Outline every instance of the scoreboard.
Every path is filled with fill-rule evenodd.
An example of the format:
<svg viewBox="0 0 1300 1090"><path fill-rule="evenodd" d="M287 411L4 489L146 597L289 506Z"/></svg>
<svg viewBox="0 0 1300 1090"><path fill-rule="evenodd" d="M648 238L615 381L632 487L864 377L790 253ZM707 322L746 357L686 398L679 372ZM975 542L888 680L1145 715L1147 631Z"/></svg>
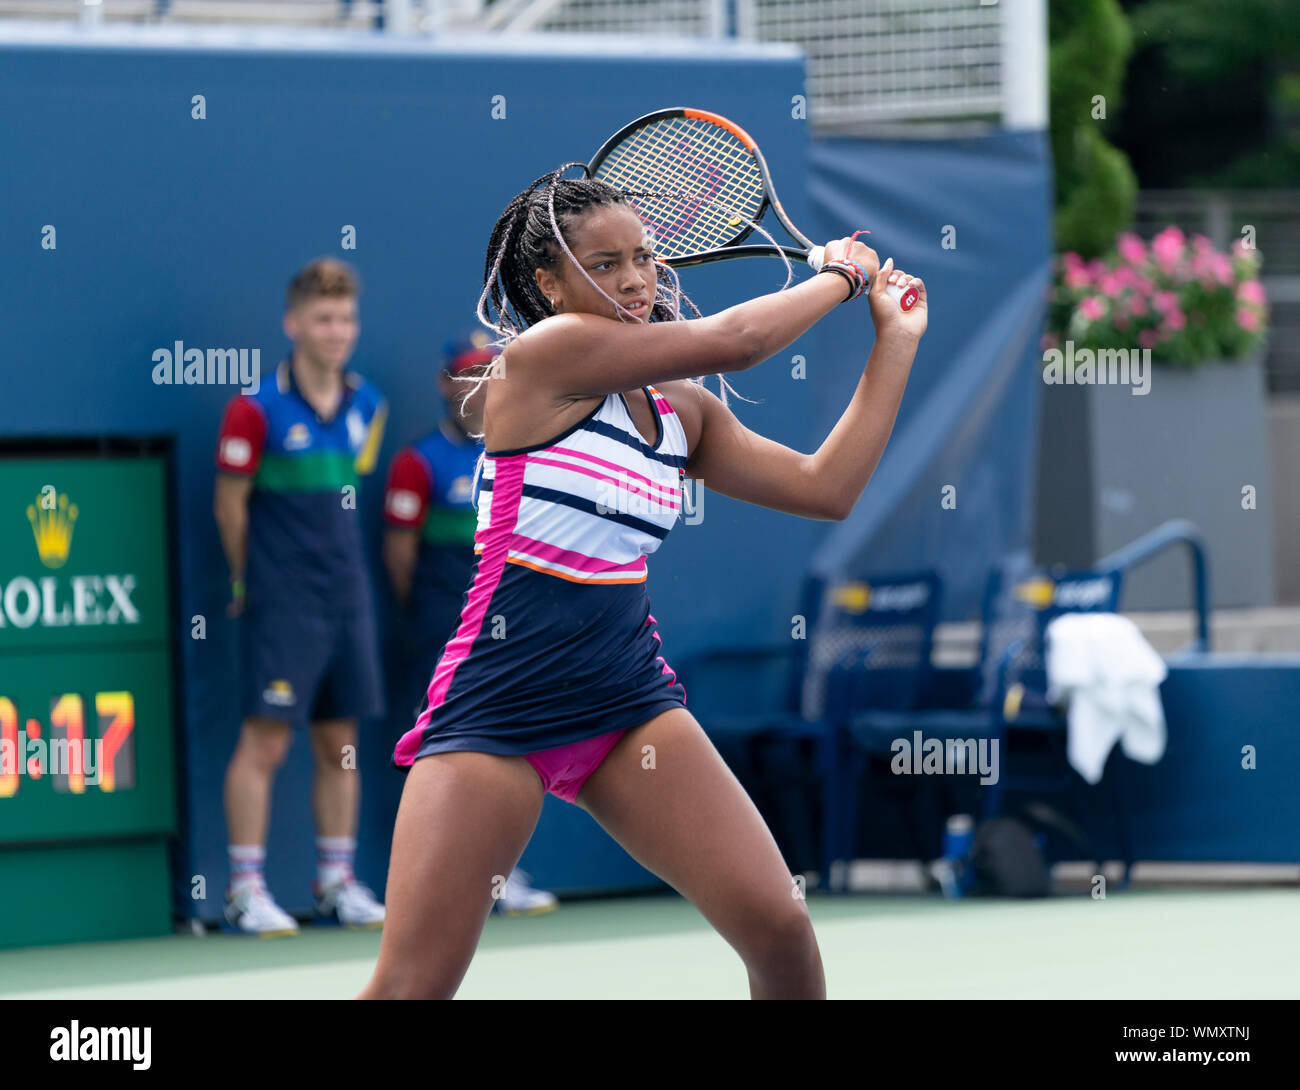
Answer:
<svg viewBox="0 0 1300 1090"><path fill-rule="evenodd" d="M82 455L47 451L0 454L0 889L9 910L0 917L0 947L168 933L172 925L168 847L176 825L172 622L166 458L161 454Z"/></svg>

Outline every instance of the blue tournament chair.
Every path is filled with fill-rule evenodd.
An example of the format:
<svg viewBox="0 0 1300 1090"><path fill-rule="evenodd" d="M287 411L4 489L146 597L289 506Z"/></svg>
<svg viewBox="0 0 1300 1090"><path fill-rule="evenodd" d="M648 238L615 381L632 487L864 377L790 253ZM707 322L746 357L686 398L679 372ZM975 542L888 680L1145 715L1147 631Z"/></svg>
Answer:
<svg viewBox="0 0 1300 1090"><path fill-rule="evenodd" d="M693 658L681 669L689 693L706 668L714 676L725 663L745 667L737 677L737 695L753 694L774 683L780 688L775 709L717 714L692 708L709 737L731 750L743 747L766 793L792 800L787 816L789 823L807 822L809 793L820 799L822 882L829 883L831 862L841 856L840 842L844 751L840 724L827 715L827 679L837 665L850 661L868 663L873 674L872 706L900 710L920 707L929 672L934 629L939 615L941 584L935 571L875 578L808 579L803 589L803 605L789 643L770 646L715 648ZM800 743L812 742L814 757L811 775L799 755ZM778 666L777 671L757 669L762 662Z"/></svg>
<svg viewBox="0 0 1300 1090"><path fill-rule="evenodd" d="M1063 738L1067 725L1064 716L1046 701L1045 634L1049 622L1066 612L1118 612L1122 580L1121 571L1083 571L1052 576L1038 570L1017 574L995 569L986 585L979 661L971 706L954 708L883 709L872 692L873 678L870 662L840 661L828 679L832 705L829 714L842 723L846 750L845 785L840 797L842 827L834 839L851 850L850 831L856 828L857 796L850 786L858 784L868 756L891 753L897 738L911 740L914 732L945 741L966 738L996 740L1000 757L1009 757L1008 731L1052 732ZM983 816L988 819L1001 813L1006 790L1058 792L1069 786L1072 777L1068 766L1058 774L1014 774L1002 771L1000 758L998 782L985 786ZM1129 858L1127 827L1117 799L1116 814L1127 873Z"/></svg>

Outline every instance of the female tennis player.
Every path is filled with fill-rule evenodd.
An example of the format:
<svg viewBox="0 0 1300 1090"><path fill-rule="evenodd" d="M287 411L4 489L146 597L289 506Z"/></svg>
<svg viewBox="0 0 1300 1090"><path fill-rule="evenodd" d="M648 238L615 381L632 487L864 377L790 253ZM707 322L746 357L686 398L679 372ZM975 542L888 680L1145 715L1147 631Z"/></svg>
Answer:
<svg viewBox="0 0 1300 1090"><path fill-rule="evenodd" d="M386 897L387 915L376 970L358 998L451 997L466 973L494 896L521 855L537 823L546 791L585 809L637 860L691 901L744 960L752 998L825 998L824 969L805 903L762 817L685 706L685 693L665 659L646 588L647 562L676 520L686 475L727 496L813 520L842 520L860 497L885 448L927 318L925 287L851 238L827 244L828 268L794 287L684 322L676 274L654 260L652 236L620 190L590 177L566 179L567 163L511 200L491 234L479 317L503 336L504 350L488 386L473 576L456 633L438 658L423 712L395 748L393 764L408 771L394 832ZM745 370L780 352L836 306L866 292L877 334L862 377L840 419L815 454L800 453L747 430L697 376ZM886 292L886 282L917 285L921 301L906 314Z"/></svg>

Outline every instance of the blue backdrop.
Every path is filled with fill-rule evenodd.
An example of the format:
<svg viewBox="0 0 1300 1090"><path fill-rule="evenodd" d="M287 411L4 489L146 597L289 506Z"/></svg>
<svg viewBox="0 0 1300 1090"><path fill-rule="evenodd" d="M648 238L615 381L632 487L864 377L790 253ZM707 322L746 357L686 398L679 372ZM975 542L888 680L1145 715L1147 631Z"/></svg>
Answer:
<svg viewBox="0 0 1300 1090"><path fill-rule="evenodd" d="M882 259L893 255L897 267L925 277L932 317L891 439L875 478L850 517L820 538L810 566L817 573L907 570L923 564L938 568L944 579L944 618L950 620L976 617L982 586L995 559L1026 547L1030 537L1041 367L1040 342L1052 236L1050 152L1043 133L1000 133L982 139L893 141L827 140L811 145L810 189L815 223L823 236L865 227ZM812 332L819 358L834 367L842 360L844 345L868 333L851 313L832 314ZM838 419L839 404L829 397L813 432L822 434Z"/></svg>
<svg viewBox="0 0 1300 1090"><path fill-rule="evenodd" d="M803 91L803 61L788 48L644 41L634 48L556 38L542 53L498 39L452 47L359 38L334 51L159 44L143 49L114 32L90 48L61 31L50 42L0 43L0 234L3 238L6 397L0 400L2 436L167 435L174 440L184 754L182 840L177 862L177 909L215 919L226 869L221 780L238 731L236 625L225 619L226 571L211 511L215 430L232 387L153 385L153 350L169 346L259 348L268 370L287 349L279 324L286 280L307 260L329 252L353 262L364 281L361 339L352 365L382 388L393 406L379 473L399 446L428 430L440 411L432 375L443 339L472 321L488 232L507 200L531 180L566 159L585 159L621 123L669 102L703 105L735 118L761 142L793 221L823 239L868 226L879 249L929 280L933 316L885 463L850 521L818 524L735 503L706 491L700 524L680 526L653 561L650 590L670 664L714 644L786 639L808 568L915 566L918 557L937 562L952 584L951 611L968 612L975 578L997 554L1026 543L1038 298L1048 250L1046 153L1039 137L1000 136L956 143L808 142L806 123L792 115L791 98ZM871 342L870 320L862 307L844 308L769 364L730 380L754 404L733 403L746 426L800 450L815 450L848 402ZM523 863L542 882L559 889L636 887L654 883L581 812L550 798ZM313 864L309 748L300 736L276 784L267 876L286 909L307 908ZM393 741L410 723L396 700L392 717L363 728L360 876L382 891L401 776L387 765ZM706 313L782 285L782 264L758 260L686 271L683 282ZM378 480L361 494L375 561L380 528ZM209 901L189 900L189 878L207 876ZM938 486L957 485L957 510L940 510ZM191 639L192 617L207 618L207 639ZM956 226L957 249L942 248L944 225ZM56 228L57 249L41 248L44 225ZM356 250L340 249L346 225L356 228ZM794 356L806 357L807 379L792 377ZM204 95L206 119L192 118L194 95ZM379 566L371 571L386 609Z"/></svg>

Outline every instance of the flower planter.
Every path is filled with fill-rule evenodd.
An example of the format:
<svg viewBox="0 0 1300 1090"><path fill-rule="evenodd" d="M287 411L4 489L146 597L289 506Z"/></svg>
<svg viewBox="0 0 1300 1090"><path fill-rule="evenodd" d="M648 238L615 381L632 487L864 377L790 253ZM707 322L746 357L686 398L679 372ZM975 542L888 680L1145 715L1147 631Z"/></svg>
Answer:
<svg viewBox="0 0 1300 1090"><path fill-rule="evenodd" d="M1166 520L1187 517L1201 529L1208 550L1214 607L1263 607L1275 602L1269 454L1262 351L1246 359L1191 368L1160 366L1149 368L1150 392L1138 397L1128 385L1044 385L1039 446L1035 549L1039 562L1085 567ZM1137 569L1126 580L1123 601L1125 610L1187 609L1190 605L1190 565L1185 553L1166 553ZM1254 486L1254 507L1243 506L1243 488Z"/></svg>

